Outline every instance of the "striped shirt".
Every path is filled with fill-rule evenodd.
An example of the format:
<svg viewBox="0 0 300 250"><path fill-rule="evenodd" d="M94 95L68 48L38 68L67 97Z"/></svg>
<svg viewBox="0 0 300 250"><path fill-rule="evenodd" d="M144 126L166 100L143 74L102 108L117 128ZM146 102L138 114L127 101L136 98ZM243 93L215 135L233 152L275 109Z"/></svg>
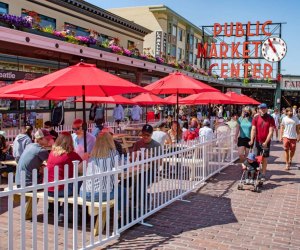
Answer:
<svg viewBox="0 0 300 250"><path fill-rule="evenodd" d="M114 167L115 165L115 161L119 159L117 158L119 155L116 150L111 150L108 158L92 158L89 160L87 168L86 173L87 176L91 176L93 175L111 171ZM97 178L94 178L94 188L94 192L100 192L100 191L102 187L102 192L110 192L113 190L114 182L114 175L109 175L111 176L105 176ZM93 179L88 179L86 182L86 192L92 192L92 181ZM107 180L109 178L110 182L108 188ZM81 193L83 190L83 185L81 188Z"/></svg>

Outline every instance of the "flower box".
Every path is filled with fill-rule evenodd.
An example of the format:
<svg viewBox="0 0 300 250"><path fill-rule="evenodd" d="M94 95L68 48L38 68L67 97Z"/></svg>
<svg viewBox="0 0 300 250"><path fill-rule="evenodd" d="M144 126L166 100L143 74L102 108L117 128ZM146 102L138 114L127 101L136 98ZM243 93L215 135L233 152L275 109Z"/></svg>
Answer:
<svg viewBox="0 0 300 250"><path fill-rule="evenodd" d="M0 26L9 28L13 28L8 24L3 22L0 22Z"/></svg>

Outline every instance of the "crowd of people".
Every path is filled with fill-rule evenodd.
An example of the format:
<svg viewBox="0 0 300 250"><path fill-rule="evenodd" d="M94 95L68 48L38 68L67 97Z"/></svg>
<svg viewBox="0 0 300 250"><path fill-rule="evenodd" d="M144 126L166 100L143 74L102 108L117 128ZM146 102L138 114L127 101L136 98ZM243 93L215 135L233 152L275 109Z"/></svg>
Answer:
<svg viewBox="0 0 300 250"><path fill-rule="evenodd" d="M270 154L270 147L273 137L278 141L282 141L285 153L286 169L290 169L296 148L296 142L300 140L300 125L299 121L300 109L296 113L294 108L283 109L280 116L278 109L274 109L274 113L270 114L267 105L263 103L255 109L245 106L240 114L224 115L224 108L219 108L213 116L189 117L183 114L175 120L171 113L154 128L146 123L142 128L139 140L132 147L132 152L138 152L142 149L154 149L160 153L166 145L173 145L181 141L202 140L211 140L215 138L218 145L223 149L221 161L228 161L226 148L229 148L233 135L233 141L237 144L240 161L250 171L248 179L252 179L252 171L257 168L253 147L255 146L257 155L263 155L261 180L265 179L267 168L267 159ZM16 137L11 148L6 144L4 135L0 135L0 146L1 160L15 159L17 163L16 174L16 185L21 186L33 185L33 170L37 169L37 183L43 183L43 167L48 167L48 183L56 179L55 166L58 166L58 181L65 178L64 166L68 164L69 168L67 177L72 179L74 171L73 161L78 161L79 165L78 173L83 173L82 161L87 160L87 167L86 174L91 175L112 170L123 153L122 144L113 138L113 130L109 128L98 127L97 133L86 133L86 151L84 147L84 136L83 123L82 119L76 119L72 125L72 133L68 132L57 133L50 121L44 122L44 128L37 130L34 134L34 141L32 140L33 126L26 126L23 132ZM114 192L113 177L106 177L102 180L95 178L93 186L91 180L86 181L85 194L80 183L78 189L81 196L86 195L87 201L91 200L92 193L96 202L99 197L100 190L106 194L102 197L103 201L113 198ZM117 122L123 119L121 106L117 104L114 113ZM98 105L95 109L95 118L104 119L104 115L97 115L97 112L104 113ZM58 190L58 197L64 196L64 185L59 185ZM71 182L68 186L68 195L73 196L73 186ZM54 196L54 187L48 187L49 196ZM63 210L61 205L59 212L59 220L63 220ZM23 170L25 174L25 184L21 180ZM140 114L139 107L133 107L137 109L136 114ZM140 153L135 153L133 161ZM146 183L150 183L154 180L148 179Z"/></svg>

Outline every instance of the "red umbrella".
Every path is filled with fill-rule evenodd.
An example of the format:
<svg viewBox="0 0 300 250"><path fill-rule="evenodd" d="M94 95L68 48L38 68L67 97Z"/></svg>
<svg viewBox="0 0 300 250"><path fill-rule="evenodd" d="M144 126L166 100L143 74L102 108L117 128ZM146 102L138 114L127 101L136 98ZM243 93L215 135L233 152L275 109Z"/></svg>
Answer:
<svg viewBox="0 0 300 250"><path fill-rule="evenodd" d="M252 105L258 105L261 103L252 98L242 94L240 95L243 97L244 101L245 101Z"/></svg>
<svg viewBox="0 0 300 250"><path fill-rule="evenodd" d="M205 93L193 94L187 97L183 98L178 102L181 104L188 104L192 105L203 104L234 104L234 102L226 95L220 92L209 92Z"/></svg>
<svg viewBox="0 0 300 250"><path fill-rule="evenodd" d="M63 97L76 96L82 96L83 104L83 118L84 122L83 126L84 134L84 148L86 153L86 132L87 128L86 123L85 100L85 96L108 96L129 93L146 92L143 88L136 85L128 81L106 72L99 69L94 65L81 62L75 65L57 71L48 75L46 75L24 84L10 91L10 93L20 93L36 95L37 96L50 98L59 96Z"/></svg>
<svg viewBox="0 0 300 250"><path fill-rule="evenodd" d="M109 96L128 93L133 93L146 92L143 88L126 80L101 70L93 64L87 64L82 62L77 64L57 71L28 82L17 88L13 89L6 93L15 93L28 94L37 96L50 98L60 96L60 97L79 96Z"/></svg>
<svg viewBox="0 0 300 250"><path fill-rule="evenodd" d="M249 104L245 99L245 98L238 94L234 92L228 92L224 94L227 95L231 100L235 102L235 104Z"/></svg>
<svg viewBox="0 0 300 250"><path fill-rule="evenodd" d="M90 96L85 98L86 102L94 102L103 103L120 104L136 104L133 101L120 95L113 95L115 96L103 97L98 97ZM75 101L79 102L82 102L82 98L79 98Z"/></svg>
<svg viewBox="0 0 300 250"><path fill-rule="evenodd" d="M176 73L172 73L165 77L145 87L145 89L153 93L154 94L180 94L178 93L187 94L192 94L204 92L216 92L220 91L198 80L196 80L179 72L174 72Z"/></svg>
<svg viewBox="0 0 300 250"><path fill-rule="evenodd" d="M163 99L153 94L149 93L142 93L130 100L138 104L142 105L146 105L163 104L167 104L167 102Z"/></svg>
<svg viewBox="0 0 300 250"><path fill-rule="evenodd" d="M173 94L163 99L164 100L168 103L171 104L176 104L177 102L177 95L175 94ZM179 102L182 98L180 97L178 97Z"/></svg>

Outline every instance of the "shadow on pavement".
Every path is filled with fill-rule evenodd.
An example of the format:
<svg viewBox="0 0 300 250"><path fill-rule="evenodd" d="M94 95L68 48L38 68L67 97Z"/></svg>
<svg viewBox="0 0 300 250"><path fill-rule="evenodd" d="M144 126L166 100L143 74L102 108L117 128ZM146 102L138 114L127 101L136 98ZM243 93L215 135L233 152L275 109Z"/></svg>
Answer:
<svg viewBox="0 0 300 250"><path fill-rule="evenodd" d="M106 249L130 249L131 240L135 249L152 249L163 244L170 241L177 236L187 231L191 231L214 226L217 225L221 225L238 222L232 210L231 199L224 197L218 197L196 193L192 193L186 198L191 202L178 201L152 216L147 219L147 223L152 224L154 227L149 227L138 225L126 231L121 237L117 243L106 246Z"/></svg>

